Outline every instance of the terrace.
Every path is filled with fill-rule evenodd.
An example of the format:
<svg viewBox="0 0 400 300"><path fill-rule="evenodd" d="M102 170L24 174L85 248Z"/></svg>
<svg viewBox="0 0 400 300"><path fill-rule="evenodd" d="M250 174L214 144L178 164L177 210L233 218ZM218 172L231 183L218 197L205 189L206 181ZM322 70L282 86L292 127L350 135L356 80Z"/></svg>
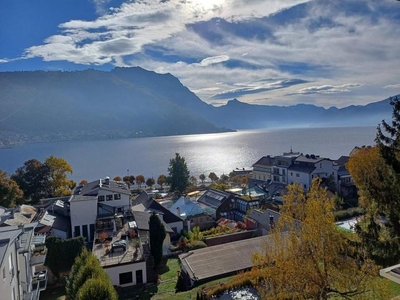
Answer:
<svg viewBox="0 0 400 300"><path fill-rule="evenodd" d="M92 253L98 258L102 267L107 266L122 264L143 260L144 258L144 254L138 231L135 222L127 222L117 233L114 229L104 229L100 232L95 232L95 241L93 245Z"/></svg>

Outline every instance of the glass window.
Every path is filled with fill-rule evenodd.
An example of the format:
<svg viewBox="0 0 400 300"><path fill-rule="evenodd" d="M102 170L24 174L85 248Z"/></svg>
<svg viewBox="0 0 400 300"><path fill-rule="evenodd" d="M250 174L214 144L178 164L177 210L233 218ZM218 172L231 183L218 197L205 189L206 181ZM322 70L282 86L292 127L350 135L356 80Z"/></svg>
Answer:
<svg viewBox="0 0 400 300"><path fill-rule="evenodd" d="M80 236L81 235L80 230L80 226L75 226L75 237Z"/></svg>
<svg viewBox="0 0 400 300"><path fill-rule="evenodd" d="M120 200L121 198L121 194L114 194L114 200Z"/></svg>
<svg viewBox="0 0 400 300"><path fill-rule="evenodd" d="M133 281L133 277L132 272L128 272L124 273L120 273L119 276L119 281L120 285L125 284L132 283Z"/></svg>
<svg viewBox="0 0 400 300"><path fill-rule="evenodd" d="M110 195L106 195L106 200L109 201L113 200L113 195L112 194Z"/></svg>
<svg viewBox="0 0 400 300"><path fill-rule="evenodd" d="M98 201L101 202L101 201L105 201L105 196L103 195L99 195L98 197Z"/></svg>

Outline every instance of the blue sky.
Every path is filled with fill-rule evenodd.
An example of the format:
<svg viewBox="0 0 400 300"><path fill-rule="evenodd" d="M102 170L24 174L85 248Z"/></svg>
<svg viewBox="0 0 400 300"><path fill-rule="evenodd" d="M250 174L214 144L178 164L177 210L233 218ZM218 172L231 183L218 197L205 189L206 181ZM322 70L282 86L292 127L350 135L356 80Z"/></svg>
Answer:
<svg viewBox="0 0 400 300"><path fill-rule="evenodd" d="M234 98L244 102L269 105L290 105L300 103L314 104L326 107L364 104L380 100L400 93L400 2L393 0L171 0L139 0L133 1L105 0L4 0L0 4L0 71L41 70L81 70L90 68L108 71L117 66L138 66L161 73L171 73L204 101L216 105L221 105Z"/></svg>

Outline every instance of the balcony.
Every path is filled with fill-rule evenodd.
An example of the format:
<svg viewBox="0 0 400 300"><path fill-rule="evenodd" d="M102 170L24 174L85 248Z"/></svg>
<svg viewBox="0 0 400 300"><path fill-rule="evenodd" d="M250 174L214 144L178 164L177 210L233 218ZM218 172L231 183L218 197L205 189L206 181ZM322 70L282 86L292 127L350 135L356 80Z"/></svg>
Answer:
<svg viewBox="0 0 400 300"><path fill-rule="evenodd" d="M43 291L46 289L47 285L47 270L42 270L44 271L36 272L35 271L32 281L32 291L36 290Z"/></svg>

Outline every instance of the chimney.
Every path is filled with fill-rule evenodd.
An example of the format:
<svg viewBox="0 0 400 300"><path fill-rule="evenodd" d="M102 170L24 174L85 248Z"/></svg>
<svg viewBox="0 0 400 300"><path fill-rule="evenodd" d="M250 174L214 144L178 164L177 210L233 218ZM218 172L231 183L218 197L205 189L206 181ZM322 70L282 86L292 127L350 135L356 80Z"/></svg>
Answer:
<svg viewBox="0 0 400 300"><path fill-rule="evenodd" d="M176 208L178 216L180 217L181 211L180 213L180 208L178 206L177 209Z"/></svg>
<svg viewBox="0 0 400 300"><path fill-rule="evenodd" d="M109 179L108 175L105 179L105 184L108 185L109 185L110 181L110 177Z"/></svg>
<svg viewBox="0 0 400 300"><path fill-rule="evenodd" d="M272 228L274 225L274 218L272 214L269 215L270 219L270 227Z"/></svg>
<svg viewBox="0 0 400 300"><path fill-rule="evenodd" d="M101 189L102 185L102 179L100 179L99 182L99 186Z"/></svg>

